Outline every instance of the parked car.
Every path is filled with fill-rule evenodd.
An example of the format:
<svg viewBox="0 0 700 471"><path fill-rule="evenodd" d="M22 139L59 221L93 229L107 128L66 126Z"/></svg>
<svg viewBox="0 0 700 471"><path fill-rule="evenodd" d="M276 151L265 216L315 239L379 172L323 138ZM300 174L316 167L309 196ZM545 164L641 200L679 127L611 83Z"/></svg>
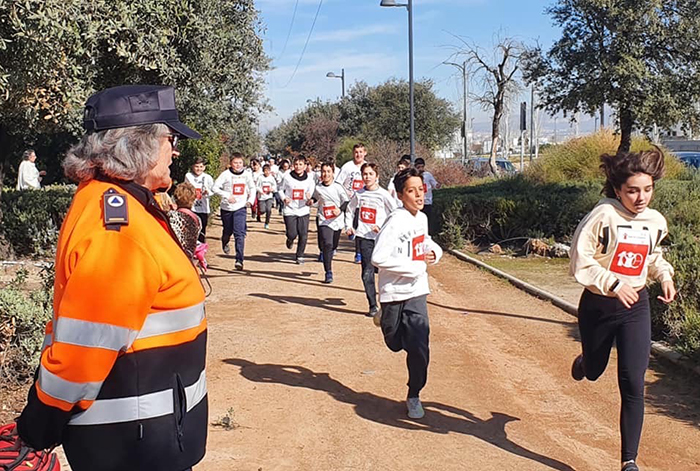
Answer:
<svg viewBox="0 0 700 471"><path fill-rule="evenodd" d="M696 168L700 168L700 152L683 151L679 151L674 153L678 158L681 161L685 164L690 167Z"/></svg>
<svg viewBox="0 0 700 471"><path fill-rule="evenodd" d="M474 174L489 173L489 158L485 157L479 157L477 158L471 158L466 161L466 167L471 170ZM502 158L496 158L496 164L499 172L506 174L513 174L517 171L514 165L509 160Z"/></svg>

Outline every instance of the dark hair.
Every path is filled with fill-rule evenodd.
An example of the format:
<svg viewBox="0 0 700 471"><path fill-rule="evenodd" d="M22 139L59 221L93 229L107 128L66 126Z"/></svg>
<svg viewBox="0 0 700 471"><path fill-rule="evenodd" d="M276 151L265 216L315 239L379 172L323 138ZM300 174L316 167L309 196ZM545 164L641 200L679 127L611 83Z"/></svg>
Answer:
<svg viewBox="0 0 700 471"><path fill-rule="evenodd" d="M402 155L397 164L398 165L402 164L406 164L410 165L411 163L411 157L409 154L406 154Z"/></svg>
<svg viewBox="0 0 700 471"><path fill-rule="evenodd" d="M266 169L270 170L271 168L272 167L268 164L264 164L266 165L263 165L262 170L264 171Z"/></svg>
<svg viewBox="0 0 700 471"><path fill-rule="evenodd" d="M260 164L260 161L256 158L254 158L250 160L250 165L252 165L254 163Z"/></svg>
<svg viewBox="0 0 700 471"><path fill-rule="evenodd" d="M305 156L301 154L299 154L293 158L293 163L296 163L297 161L301 161L305 163L307 162L307 160Z"/></svg>
<svg viewBox="0 0 700 471"><path fill-rule="evenodd" d="M402 194L407 180L412 177L418 177L423 181L422 173L418 171L415 167L409 167L405 169L398 172L394 178L394 184L397 194Z"/></svg>
<svg viewBox="0 0 700 471"><path fill-rule="evenodd" d="M24 151L22 156L22 160L28 160L30 155L36 152L35 151L34 149L28 149Z"/></svg>
<svg viewBox="0 0 700 471"><path fill-rule="evenodd" d="M651 176L654 183L663 176L664 170L664 157L663 153L656 145L654 149L637 153L619 153L615 155L604 154L600 157L601 163L600 168L605 173L606 179L602 193L609 198L616 198L616 194L615 189L619 190L623 184L632 176L636 174L641 173Z"/></svg>
<svg viewBox="0 0 700 471"><path fill-rule="evenodd" d="M206 162L204 158L202 157L196 157L192 165L201 164L205 164L206 166Z"/></svg>
<svg viewBox="0 0 700 471"><path fill-rule="evenodd" d="M425 161L423 158L417 157L414 162L414 166L417 165L425 165Z"/></svg>
<svg viewBox="0 0 700 471"><path fill-rule="evenodd" d="M378 176L378 167L376 163L365 163L361 166L360 171L363 173L366 167L367 168L371 168Z"/></svg>
<svg viewBox="0 0 700 471"><path fill-rule="evenodd" d="M288 159L282 159L279 164L279 167L283 167L285 164L290 165L290 163Z"/></svg>
<svg viewBox="0 0 700 471"><path fill-rule="evenodd" d="M353 151L359 148L366 148L365 144L361 142L357 142L353 147Z"/></svg>
<svg viewBox="0 0 700 471"><path fill-rule="evenodd" d="M321 171L324 167L328 167L330 168L334 171L335 171L335 167L333 163L329 162L322 162L321 165Z"/></svg>
<svg viewBox="0 0 700 471"><path fill-rule="evenodd" d="M231 154L230 161L231 163L234 159L238 159L245 160L243 154L239 152L234 152Z"/></svg>

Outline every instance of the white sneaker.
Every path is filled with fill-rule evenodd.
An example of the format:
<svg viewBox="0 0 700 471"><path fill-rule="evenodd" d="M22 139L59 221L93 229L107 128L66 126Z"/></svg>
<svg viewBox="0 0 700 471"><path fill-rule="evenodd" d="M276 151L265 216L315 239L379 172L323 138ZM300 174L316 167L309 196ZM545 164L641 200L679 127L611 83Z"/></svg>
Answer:
<svg viewBox="0 0 700 471"><path fill-rule="evenodd" d="M425 414L420 399L416 397L417 398L408 398L406 402L407 403L408 417L414 419L419 419L423 418Z"/></svg>

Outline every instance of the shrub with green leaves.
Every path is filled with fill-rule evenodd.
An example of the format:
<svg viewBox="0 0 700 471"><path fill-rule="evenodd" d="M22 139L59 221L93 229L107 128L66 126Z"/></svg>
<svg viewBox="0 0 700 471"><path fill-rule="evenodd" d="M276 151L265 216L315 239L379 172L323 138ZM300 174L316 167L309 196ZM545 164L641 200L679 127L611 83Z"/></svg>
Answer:
<svg viewBox="0 0 700 471"><path fill-rule="evenodd" d="M4 189L0 195L0 235L9 246L16 256L29 256L53 258L60 228L64 218L70 206L76 187L71 185L48 187L42 190L22 191Z"/></svg>

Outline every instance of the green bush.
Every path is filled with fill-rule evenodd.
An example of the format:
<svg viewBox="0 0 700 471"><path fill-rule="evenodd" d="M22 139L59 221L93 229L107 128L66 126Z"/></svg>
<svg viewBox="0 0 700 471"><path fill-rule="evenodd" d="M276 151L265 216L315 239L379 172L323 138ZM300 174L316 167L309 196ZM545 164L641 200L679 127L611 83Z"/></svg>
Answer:
<svg viewBox="0 0 700 471"><path fill-rule="evenodd" d="M532 237L549 238L568 243L581 219L590 211L601 198L602 181L591 181L560 183L539 183L522 176L496 180L490 180L478 185L440 190L435 192L434 208L435 214L441 214L439 236L442 242L451 247L459 247L467 240L479 243L496 242L518 237ZM700 360L700 178L687 181L660 180L651 206L663 213L669 224L669 236L664 242L665 257L674 267L676 274L674 279L679 293L677 301L669 305L652 301L652 320L655 338L666 340L681 352ZM655 283L650 289L654 300L661 291Z"/></svg>
<svg viewBox="0 0 700 471"><path fill-rule="evenodd" d="M542 152L541 156L528 167L525 173L530 179L540 182L552 182L581 181L601 178L600 163L600 156L605 153L614 154L619 146L620 137L608 129L583 137L571 139L560 145L551 146ZM670 179L687 178L690 173L680 161L668 151L665 151L666 177ZM631 151L636 152L652 149L652 144L644 137L633 137Z"/></svg>
<svg viewBox="0 0 700 471"><path fill-rule="evenodd" d="M17 381L21 382L31 377L38 364L44 337L44 327L52 316L53 284L53 266L46 268L42 274L43 280L42 288L26 293L23 273L20 271L14 283L0 291L0 341L1 375L3 382L10 381Z"/></svg>
<svg viewBox="0 0 700 471"><path fill-rule="evenodd" d="M4 189L0 195L0 235L16 256L32 256L53 258L59 230L77 187L70 185L48 187L42 190L22 191Z"/></svg>

